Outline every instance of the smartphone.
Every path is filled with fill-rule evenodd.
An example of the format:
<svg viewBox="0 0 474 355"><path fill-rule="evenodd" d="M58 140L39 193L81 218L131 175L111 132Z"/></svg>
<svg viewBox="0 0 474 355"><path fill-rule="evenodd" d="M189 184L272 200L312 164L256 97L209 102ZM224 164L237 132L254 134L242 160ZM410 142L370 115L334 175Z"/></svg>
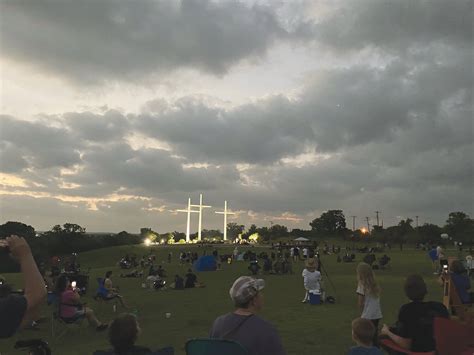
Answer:
<svg viewBox="0 0 474 355"><path fill-rule="evenodd" d="M77 282L76 281L72 281L71 284L72 289L75 290L76 288Z"/></svg>

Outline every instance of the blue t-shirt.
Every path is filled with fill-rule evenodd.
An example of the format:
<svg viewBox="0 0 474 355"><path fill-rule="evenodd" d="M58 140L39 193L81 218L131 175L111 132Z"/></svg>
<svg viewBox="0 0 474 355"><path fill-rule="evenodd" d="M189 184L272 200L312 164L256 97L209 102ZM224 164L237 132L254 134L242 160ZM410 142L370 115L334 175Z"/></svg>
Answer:
<svg viewBox="0 0 474 355"><path fill-rule="evenodd" d="M352 347L349 352L348 355L384 355L382 351L379 349L373 346L372 347L354 346L356 347Z"/></svg>
<svg viewBox="0 0 474 355"><path fill-rule="evenodd" d="M470 288L470 281L468 276L464 274L461 274L451 273L451 280L452 280L460 298L462 303L469 303L470 301L470 296L468 292Z"/></svg>

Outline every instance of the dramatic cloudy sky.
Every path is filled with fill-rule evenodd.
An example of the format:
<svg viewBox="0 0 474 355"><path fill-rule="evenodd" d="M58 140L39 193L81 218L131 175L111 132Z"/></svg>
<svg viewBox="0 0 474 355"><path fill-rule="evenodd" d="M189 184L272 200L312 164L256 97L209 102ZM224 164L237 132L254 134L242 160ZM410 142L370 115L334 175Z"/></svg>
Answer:
<svg viewBox="0 0 474 355"><path fill-rule="evenodd" d="M461 210L473 215L473 0L279 0L215 1L211 0L77 1L0 0L0 55L1 81L0 168L1 221L23 221L42 231L66 222L78 223L91 231L136 231L145 225L159 231L185 230L185 216L174 211L185 206L190 196L195 204L203 192L205 203L214 206L204 214L204 228L222 228L222 216L213 212L223 209L224 199L237 214L231 222L262 225L281 222L290 228L303 227L327 209L343 209L347 217L355 214L359 226L366 215L375 221L374 211L379 210L386 226L397 223L400 218L419 216L421 222L444 223L449 212Z"/></svg>

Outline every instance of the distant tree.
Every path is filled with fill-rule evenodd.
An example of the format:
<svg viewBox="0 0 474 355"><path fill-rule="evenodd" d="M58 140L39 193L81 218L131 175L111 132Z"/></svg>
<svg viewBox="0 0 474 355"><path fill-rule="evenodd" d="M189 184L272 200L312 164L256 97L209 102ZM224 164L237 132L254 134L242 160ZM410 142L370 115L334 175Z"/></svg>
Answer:
<svg viewBox="0 0 474 355"><path fill-rule="evenodd" d="M269 241L271 236L270 235L270 231L268 227L259 227L261 228L257 228L256 233L260 236L261 240L265 241Z"/></svg>
<svg viewBox="0 0 474 355"><path fill-rule="evenodd" d="M457 211L459 212L452 212L450 213L446 222L445 229L448 234L452 238L457 241L468 242L468 241L472 243L472 239L474 232L474 220L469 217L466 213Z"/></svg>
<svg viewBox="0 0 474 355"><path fill-rule="evenodd" d="M172 233L172 234L174 238L175 242L177 242L182 239L185 240L186 238L186 234L181 232L175 231L173 232Z"/></svg>
<svg viewBox="0 0 474 355"><path fill-rule="evenodd" d="M223 233L219 230L211 230L203 229L201 233L203 239L204 238L216 238L223 237Z"/></svg>
<svg viewBox="0 0 474 355"><path fill-rule="evenodd" d="M249 236L254 234L257 233L257 229L258 229L256 225L254 224L252 224L248 230L242 235L243 239L248 239Z"/></svg>
<svg viewBox="0 0 474 355"><path fill-rule="evenodd" d="M150 232L152 232L152 229L147 227L143 227L145 228L140 228L140 234L143 238L144 237Z"/></svg>
<svg viewBox="0 0 474 355"><path fill-rule="evenodd" d="M320 235L335 235L342 234L346 232L346 224L345 217L342 210L330 210L323 213L320 217L313 220L310 224L313 231Z"/></svg>
<svg viewBox="0 0 474 355"><path fill-rule="evenodd" d="M231 222L233 223L227 223L227 237L231 240L232 240L238 237L239 234L242 234L245 228L245 226L243 225L239 225L236 223Z"/></svg>
<svg viewBox="0 0 474 355"><path fill-rule="evenodd" d="M9 221L4 224L0 225L0 237L5 237L13 234L27 238L31 238L35 237L35 230L32 226L19 222Z"/></svg>
<svg viewBox="0 0 474 355"><path fill-rule="evenodd" d="M70 223L66 223L63 225L63 229L64 233L71 234L84 234L86 231L86 229L77 224Z"/></svg>
<svg viewBox="0 0 474 355"><path fill-rule="evenodd" d="M383 227L381 226L374 225L371 232L371 237L375 240L379 242L383 243L387 242L387 236Z"/></svg>
<svg viewBox="0 0 474 355"><path fill-rule="evenodd" d="M270 238L271 239L286 238L289 236L288 229L287 227L279 224L273 224L269 230Z"/></svg>
<svg viewBox="0 0 474 355"><path fill-rule="evenodd" d="M440 236L443 232L442 228L434 224L433 224L426 223L421 226L415 228L415 230L417 234L417 242L424 243L430 243L428 242L434 243L438 242L440 240Z"/></svg>

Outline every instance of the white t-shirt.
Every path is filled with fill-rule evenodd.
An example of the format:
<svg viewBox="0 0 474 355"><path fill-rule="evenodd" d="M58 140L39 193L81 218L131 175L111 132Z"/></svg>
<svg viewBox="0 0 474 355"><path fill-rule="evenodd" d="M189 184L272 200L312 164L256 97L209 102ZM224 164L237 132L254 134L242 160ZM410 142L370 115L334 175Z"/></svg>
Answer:
<svg viewBox="0 0 474 355"><path fill-rule="evenodd" d="M380 303L380 297L375 297L371 295L366 294L363 286L359 282L356 293L360 295L364 296L365 301L364 302L364 306L361 318L372 320L375 319L381 319L382 315Z"/></svg>
<svg viewBox="0 0 474 355"><path fill-rule="evenodd" d="M309 249L305 248L303 250L303 256L307 256L308 254L308 250Z"/></svg>
<svg viewBox="0 0 474 355"><path fill-rule="evenodd" d="M308 269L304 269L302 273L302 275L304 279L304 285L305 289L309 291L314 290L320 291L321 286L320 288L321 273L317 270L313 271L309 271Z"/></svg>

